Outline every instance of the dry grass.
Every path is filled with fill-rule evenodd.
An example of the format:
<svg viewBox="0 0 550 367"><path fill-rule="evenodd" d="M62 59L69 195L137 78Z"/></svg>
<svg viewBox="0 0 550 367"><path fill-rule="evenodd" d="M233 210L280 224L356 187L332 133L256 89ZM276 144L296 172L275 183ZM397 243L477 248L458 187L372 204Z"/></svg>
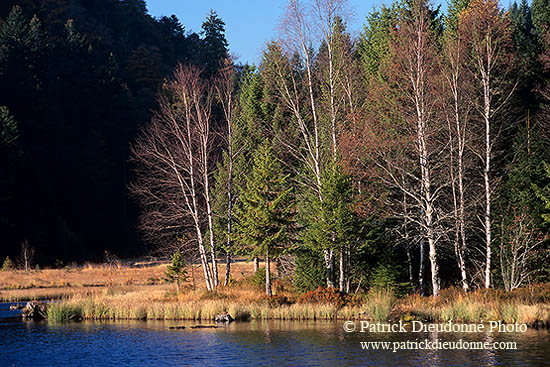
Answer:
<svg viewBox="0 0 550 367"><path fill-rule="evenodd" d="M228 292L232 297L226 297L226 293L217 292L217 299L210 299L210 294L205 299L205 292L190 292L178 297L171 292L165 292L158 290L146 291L140 289L130 291L122 290L99 293L87 296L77 295L66 299L55 305L49 314L53 320L59 321L77 318L93 320L213 320L218 313L228 312L237 320L260 319L305 320L347 318L358 318L361 311L359 307L346 307L338 310L334 305L323 304L306 304L272 305L262 297L257 295L247 297L247 292L240 298L235 297L240 293L235 290Z"/></svg>
<svg viewBox="0 0 550 367"><path fill-rule="evenodd" d="M479 290L467 293L455 288L449 288L443 291L440 297L436 299L429 297L422 297L418 295L412 295L398 301L394 309L394 315L408 315L412 318L433 322L448 321L471 323L494 321L502 321L506 323L524 323L534 326L543 324L550 326L550 284L540 284L507 292L496 290Z"/></svg>
<svg viewBox="0 0 550 367"><path fill-rule="evenodd" d="M546 303L525 304L515 300L496 300L493 295L487 295L485 299L475 292L465 294L458 291L451 296L434 299L415 295L402 299L396 299L391 292L379 291L372 291L363 298L362 302L340 306L328 303L307 303L275 304L262 295L260 291L232 287L221 289L217 292L188 291L178 296L168 287L150 286L148 290L143 287L109 289L89 295L77 295L63 300L52 313L55 320L81 318L93 320L108 319L112 320L131 319L164 320L211 320L220 312L228 312L237 320L257 319L262 320L272 319L293 320L367 319L381 322L400 318L406 321L413 319L435 322L450 321L468 323L495 321L526 323L531 326L550 325L550 305Z"/></svg>
<svg viewBox="0 0 550 367"><path fill-rule="evenodd" d="M5 271L0 271L0 301L16 301L32 299L55 299L79 295L87 295L99 293L106 289L114 288L131 289L138 287L150 288L150 286L155 286L164 291L169 287L164 280L166 264L147 267L140 267L97 265L87 264L80 267L69 267L62 269L55 269L35 270L27 272L19 270ZM188 271L190 278L186 285L189 289L193 287L193 277L196 289L204 289L204 277L200 265L193 265ZM252 263L238 262L232 265L232 279L238 280L253 273ZM224 275L225 265L219 264L219 273Z"/></svg>

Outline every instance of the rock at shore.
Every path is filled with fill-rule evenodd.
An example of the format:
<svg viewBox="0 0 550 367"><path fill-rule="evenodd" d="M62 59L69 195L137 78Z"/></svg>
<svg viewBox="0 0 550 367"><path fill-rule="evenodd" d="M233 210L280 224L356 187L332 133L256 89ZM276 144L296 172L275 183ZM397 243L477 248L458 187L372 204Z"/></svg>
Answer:
<svg viewBox="0 0 550 367"><path fill-rule="evenodd" d="M215 316L215 322L220 323L229 323L235 320L233 318L230 314L226 313L222 313Z"/></svg>
<svg viewBox="0 0 550 367"><path fill-rule="evenodd" d="M47 315L46 304L41 302L35 301L29 301L22 309L22 315L23 319L31 319L35 321L40 321L46 319Z"/></svg>

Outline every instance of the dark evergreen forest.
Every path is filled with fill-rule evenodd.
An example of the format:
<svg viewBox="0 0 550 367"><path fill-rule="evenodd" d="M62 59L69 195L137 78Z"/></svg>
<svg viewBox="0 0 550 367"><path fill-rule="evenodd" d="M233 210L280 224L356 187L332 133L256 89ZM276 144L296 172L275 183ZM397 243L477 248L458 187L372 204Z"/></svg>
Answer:
<svg viewBox="0 0 550 367"><path fill-rule="evenodd" d="M137 209L128 196L127 186L132 176L128 161L130 144L139 126L150 120L151 110L155 108L157 91L178 62L200 65L205 74L213 73L227 53L223 21L213 12L196 33L185 28L175 16L158 18L149 15L144 0L12 1L8 0L0 3L0 105L5 107L2 111L2 119L12 121L13 129L0 132L5 144L0 145L0 251L3 256L18 256L22 241L27 240L35 249L36 263L52 264L58 259L64 262L101 258L105 250L124 256L143 254L144 248L136 229Z"/></svg>

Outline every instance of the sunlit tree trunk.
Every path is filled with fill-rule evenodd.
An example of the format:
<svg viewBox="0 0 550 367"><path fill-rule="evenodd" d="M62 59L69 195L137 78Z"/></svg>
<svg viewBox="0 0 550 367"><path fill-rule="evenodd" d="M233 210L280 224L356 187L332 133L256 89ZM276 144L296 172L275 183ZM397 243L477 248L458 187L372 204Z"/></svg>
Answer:
<svg viewBox="0 0 550 367"><path fill-rule="evenodd" d="M464 63L466 51L462 34L448 34L445 45L443 74L445 82L444 86L449 92L451 102L442 107L446 111L449 130L450 161L449 168L451 179L451 190L453 203L454 237L454 250L457 263L461 276L461 286L464 291L468 290L468 284L465 257L467 246L465 224L465 198L464 175L465 171L464 158L466 143L467 122L469 117L470 103L466 96L469 91L465 78L466 71Z"/></svg>
<svg viewBox="0 0 550 367"><path fill-rule="evenodd" d="M265 274L266 282L265 280L266 291L266 295L268 296L272 296L271 280L270 275L270 259L268 251L266 251L265 258Z"/></svg>
<svg viewBox="0 0 550 367"><path fill-rule="evenodd" d="M234 101L234 87L235 71L233 65L232 60L228 59L225 66L220 72L217 78L216 87L218 98L223 109L225 121L227 125L227 157L228 163L227 186L227 227L226 250L226 269L224 282L224 286L228 285L230 277L231 265L232 234L233 206L233 162L234 158L233 143Z"/></svg>
<svg viewBox="0 0 550 367"><path fill-rule="evenodd" d="M492 160L495 153L494 148L499 139L500 134L506 118L504 109L508 107L510 99L514 92L517 85L517 78L510 75L514 68L512 30L509 18L503 14L496 0L481 0L471 4L468 10L459 19L459 33L468 40L470 68L473 78L477 83L477 96L475 106L479 114L481 122L479 133L483 133L483 148L474 151L482 163L484 199L482 226L484 234L484 249L483 284L485 288L491 287L492 253L492 196L496 189L497 181L493 176Z"/></svg>

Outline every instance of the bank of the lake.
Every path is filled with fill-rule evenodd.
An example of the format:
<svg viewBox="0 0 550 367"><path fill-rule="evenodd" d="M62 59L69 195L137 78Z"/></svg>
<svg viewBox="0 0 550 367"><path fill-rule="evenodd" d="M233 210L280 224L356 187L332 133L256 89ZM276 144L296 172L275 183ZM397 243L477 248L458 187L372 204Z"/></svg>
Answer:
<svg viewBox="0 0 550 367"><path fill-rule="evenodd" d="M221 290L215 293L205 292L171 298L157 298L152 294L141 291L112 291L108 293L85 296L74 296L50 305L48 312L50 318L57 321L81 319L88 320L213 320L217 314L227 312L237 320L355 320L359 319L379 321L394 320L440 322L480 323L494 321L500 321L504 323L523 323L535 328L543 328L550 327L550 305L546 297L547 285L539 285L509 293L487 290L464 293L456 289L447 289L438 299L413 295L401 298L395 297L391 291L381 290L372 290L365 295L352 297L341 295L334 291L320 288L293 299L286 297L260 297L255 299L250 295L241 299L237 290Z"/></svg>
<svg viewBox="0 0 550 367"><path fill-rule="evenodd" d="M18 270L0 272L0 301L20 301L36 299L57 300L48 307L48 316L52 320L211 320L219 313L228 312L236 320L348 320L357 319L378 321L417 320L432 322L456 322L471 323L496 321L525 323L531 327L550 327L550 284L538 284L508 292L492 289L482 289L466 293L456 288L445 288L437 298L421 296L417 294L405 295L382 289L372 289L366 293L344 295L333 289L329 290L322 288L303 294L295 291L291 282L279 278L273 283L274 297L266 297L263 292L262 278L255 274L251 263L240 261L232 264L233 279L227 287L220 286L214 293L204 289L199 266L195 265L189 267L190 277L182 286L178 295L175 285L164 280L166 264L148 263L73 266L60 269L49 269L26 272Z"/></svg>

